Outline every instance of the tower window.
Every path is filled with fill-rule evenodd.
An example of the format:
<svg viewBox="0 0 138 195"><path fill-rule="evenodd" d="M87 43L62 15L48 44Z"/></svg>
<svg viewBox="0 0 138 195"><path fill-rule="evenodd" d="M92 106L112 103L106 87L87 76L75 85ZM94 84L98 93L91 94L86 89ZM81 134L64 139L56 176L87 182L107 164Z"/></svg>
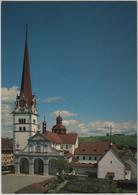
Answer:
<svg viewBox="0 0 138 195"><path fill-rule="evenodd" d="M26 127L23 127L23 131L26 131Z"/></svg>
<svg viewBox="0 0 138 195"><path fill-rule="evenodd" d="M26 123L26 119L18 119L18 122L21 124L25 124Z"/></svg>
<svg viewBox="0 0 138 195"><path fill-rule="evenodd" d="M33 120L34 125L35 124L35 120Z"/></svg>
<svg viewBox="0 0 138 195"><path fill-rule="evenodd" d="M19 131L22 131L22 127L19 127Z"/></svg>

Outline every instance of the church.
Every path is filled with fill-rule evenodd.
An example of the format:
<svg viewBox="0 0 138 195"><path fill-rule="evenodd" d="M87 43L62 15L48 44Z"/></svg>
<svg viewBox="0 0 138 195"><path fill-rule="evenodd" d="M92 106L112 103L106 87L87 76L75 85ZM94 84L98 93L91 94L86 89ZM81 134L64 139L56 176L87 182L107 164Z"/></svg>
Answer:
<svg viewBox="0 0 138 195"><path fill-rule="evenodd" d="M27 38L27 29L26 31L25 45L24 54L23 67L22 78L21 83L20 94L17 94L16 101L16 105L14 111L12 112L13 116L13 128L14 126L13 133L13 148L15 169L15 173L18 174L22 173L29 174L39 174L46 175L51 174L55 171L53 165L52 167L52 162L57 159L64 157L70 161L71 161L73 155L75 150L78 146L78 135L75 133L67 133L67 129L62 123L62 118L59 113L56 119L56 123L53 127L51 131L48 131L47 128L46 121L43 122L42 133L40 131L38 125L38 113L36 105L36 97L32 93L32 88L30 74L29 60L29 56Z"/></svg>
<svg viewBox="0 0 138 195"><path fill-rule="evenodd" d="M30 73L29 58L28 44L27 35L27 31L26 29L25 43L23 65L22 79L21 82L20 92L21 93L17 94L15 107L13 113L13 149L15 170L15 174L27 174L31 175L36 174L46 175L57 174L53 163L58 159L63 158L68 160L69 164L74 170L78 174L83 174L90 173L95 174L96 177L101 178L111 177L116 180L121 179L131 179L131 167L127 164L123 162L115 151L117 147L110 141L103 142L79 143L78 134L76 133L68 132L66 128L62 123L62 118L59 113L56 119L56 124L52 127L51 131L47 131L47 124L45 120L42 125L42 130L39 129L38 120L38 113L36 103L36 97L32 93L32 89Z"/></svg>

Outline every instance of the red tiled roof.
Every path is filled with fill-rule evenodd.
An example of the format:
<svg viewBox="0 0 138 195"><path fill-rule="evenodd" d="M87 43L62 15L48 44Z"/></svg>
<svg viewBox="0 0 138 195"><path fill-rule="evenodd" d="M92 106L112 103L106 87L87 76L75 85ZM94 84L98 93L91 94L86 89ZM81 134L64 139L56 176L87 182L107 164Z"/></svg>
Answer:
<svg viewBox="0 0 138 195"><path fill-rule="evenodd" d="M75 133L68 133L66 134L60 134L58 135L60 138L63 144L75 144L77 138L77 134Z"/></svg>
<svg viewBox="0 0 138 195"><path fill-rule="evenodd" d="M7 151L13 152L13 144L12 139L6 138L2 138L2 152L9 152Z"/></svg>
<svg viewBox="0 0 138 195"><path fill-rule="evenodd" d="M96 168L97 166L97 164L89 164L76 162L72 162L68 165L71 167L76 167L89 168L87 167L92 168Z"/></svg>
<svg viewBox="0 0 138 195"><path fill-rule="evenodd" d="M59 144L75 144L77 138L77 134L75 133L60 134L55 133L47 131L45 134L42 134L45 138L52 142Z"/></svg>
<svg viewBox="0 0 138 195"><path fill-rule="evenodd" d="M57 133L49 132L48 131L44 134L42 134L44 138L45 138L52 142L59 144L63 143L62 142L60 138Z"/></svg>
<svg viewBox="0 0 138 195"><path fill-rule="evenodd" d="M68 158L75 156L69 152L66 153L64 153L65 157Z"/></svg>
<svg viewBox="0 0 138 195"><path fill-rule="evenodd" d="M111 142L106 141L108 142L93 142L81 143L77 149L75 149L75 155L92 155L90 154L98 155L102 155L106 152L107 152L109 148L109 143ZM114 148L116 148L114 144L111 146Z"/></svg>

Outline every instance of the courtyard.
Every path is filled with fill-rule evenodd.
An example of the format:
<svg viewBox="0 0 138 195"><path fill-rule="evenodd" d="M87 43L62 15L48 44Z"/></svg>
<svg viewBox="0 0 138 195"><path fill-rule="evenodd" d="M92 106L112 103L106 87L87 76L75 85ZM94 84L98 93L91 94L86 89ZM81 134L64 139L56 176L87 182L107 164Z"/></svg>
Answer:
<svg viewBox="0 0 138 195"><path fill-rule="evenodd" d="M24 187L33 183L40 182L41 182L52 177L53 176L49 176L35 175L18 175L12 174L8 174L6 175L2 175L2 182L1 180L2 184L1 186L2 190L1 188L2 193L16 193L14 192Z"/></svg>

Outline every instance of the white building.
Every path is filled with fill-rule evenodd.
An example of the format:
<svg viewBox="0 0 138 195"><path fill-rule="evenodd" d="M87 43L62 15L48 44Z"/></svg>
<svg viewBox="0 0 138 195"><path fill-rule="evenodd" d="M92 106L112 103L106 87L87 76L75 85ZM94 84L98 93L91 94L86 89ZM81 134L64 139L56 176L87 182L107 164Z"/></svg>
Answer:
<svg viewBox="0 0 138 195"><path fill-rule="evenodd" d="M103 142L105 141L100 141L102 142L88 142L80 143L78 148L75 149L75 157L79 163L93 164L97 163L98 160L108 151L110 143L109 141ZM117 146L113 145L114 148Z"/></svg>
<svg viewBox="0 0 138 195"><path fill-rule="evenodd" d="M110 148L101 158L98 162L97 177L99 178L103 178L117 180L122 180L126 179L130 180L131 178L131 173L130 166L122 161L120 157L118 155L116 151L111 146Z"/></svg>

